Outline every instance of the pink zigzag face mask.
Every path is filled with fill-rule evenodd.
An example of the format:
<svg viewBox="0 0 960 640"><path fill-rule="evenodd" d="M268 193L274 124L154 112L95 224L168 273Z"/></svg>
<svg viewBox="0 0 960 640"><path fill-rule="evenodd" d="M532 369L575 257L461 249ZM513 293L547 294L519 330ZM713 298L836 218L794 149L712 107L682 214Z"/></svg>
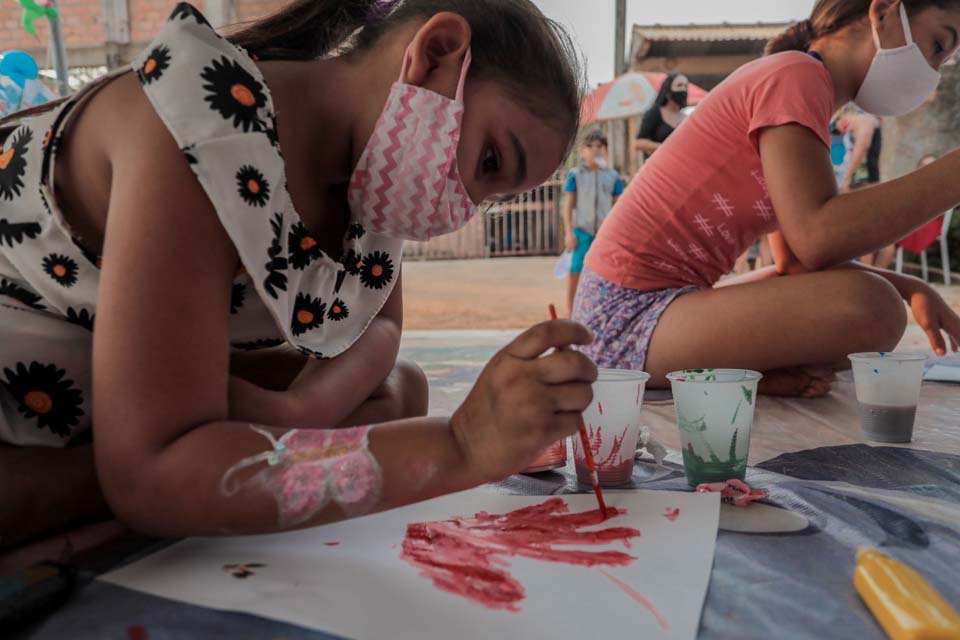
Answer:
<svg viewBox="0 0 960 640"><path fill-rule="evenodd" d="M350 181L347 198L353 215L365 227L374 233L400 239L425 240L457 230L470 220L477 208L468 195L460 175L457 159L457 150L462 128L464 84L472 56L467 50L454 100L424 88L403 83L410 61L409 49L405 55L400 78L392 87L384 108Z"/></svg>

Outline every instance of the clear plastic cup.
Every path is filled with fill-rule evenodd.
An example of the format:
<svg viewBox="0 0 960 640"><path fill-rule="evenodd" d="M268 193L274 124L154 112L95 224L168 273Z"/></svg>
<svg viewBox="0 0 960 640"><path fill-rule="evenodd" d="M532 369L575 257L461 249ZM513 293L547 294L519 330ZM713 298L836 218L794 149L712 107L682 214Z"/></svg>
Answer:
<svg viewBox="0 0 960 640"><path fill-rule="evenodd" d="M727 369L698 369L671 373L667 377L671 383L681 441L685 473L691 486L708 483L745 478L758 384L763 375L755 371Z"/></svg>
<svg viewBox="0 0 960 640"><path fill-rule="evenodd" d="M625 370L601 369L593 388L594 397L592 403L582 415L601 486L614 487L628 484L631 480L641 427L642 402L646 383L650 377L647 373ZM578 479L581 484L590 485L591 480L580 436L575 434L572 438L575 465Z"/></svg>
<svg viewBox="0 0 960 640"><path fill-rule="evenodd" d="M862 429L866 439L886 443L906 443L912 440L917 408L919 401L926 356L918 354L872 352L849 355L852 364Z"/></svg>

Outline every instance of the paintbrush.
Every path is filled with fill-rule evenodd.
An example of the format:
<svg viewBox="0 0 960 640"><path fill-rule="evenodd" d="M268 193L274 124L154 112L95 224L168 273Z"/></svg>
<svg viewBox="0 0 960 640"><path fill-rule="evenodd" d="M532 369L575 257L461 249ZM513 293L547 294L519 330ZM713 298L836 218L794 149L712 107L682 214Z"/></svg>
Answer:
<svg viewBox="0 0 960 640"><path fill-rule="evenodd" d="M593 490L597 498L602 517L607 518L607 511L600 486L598 475L595 462L584 422L581 414L579 424L579 434L591 480ZM549 304L549 311L551 320L557 320L558 316L554 304Z"/></svg>

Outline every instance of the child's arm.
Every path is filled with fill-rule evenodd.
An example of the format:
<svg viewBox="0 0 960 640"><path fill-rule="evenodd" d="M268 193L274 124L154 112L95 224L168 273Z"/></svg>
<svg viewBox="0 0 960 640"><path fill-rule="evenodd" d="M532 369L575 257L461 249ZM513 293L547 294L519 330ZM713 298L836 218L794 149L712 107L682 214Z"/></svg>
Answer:
<svg viewBox="0 0 960 640"><path fill-rule="evenodd" d="M573 212L576 206L577 199L576 182L576 176L572 170L568 175L564 190L565 197L562 212L562 217L565 233L565 250L572 251L576 249L578 244L574 233L573 220Z"/></svg>
<svg viewBox="0 0 960 640"><path fill-rule="evenodd" d="M759 144L764 173L782 233L800 262L809 270L815 271L837 265L891 245L960 202L960 151L954 151L926 167L903 177L862 190L840 195L827 147L812 131L800 125L792 124L765 129L760 132Z"/></svg>
<svg viewBox="0 0 960 640"><path fill-rule="evenodd" d="M568 322L545 323L521 336L491 361L471 394L451 420L420 419L391 423L366 431L289 431L229 420L229 298L237 254L209 201L177 147L144 99L133 103L107 150L113 170L93 358L96 465L106 498L118 516L133 527L162 536L259 533L319 523L393 507L474 486L521 470L551 443L578 430L578 414L589 404L596 368L582 355L568 350L540 358L548 349L589 342L587 329ZM264 433L287 446L275 449ZM177 193L176 206L170 206L170 193Z"/></svg>

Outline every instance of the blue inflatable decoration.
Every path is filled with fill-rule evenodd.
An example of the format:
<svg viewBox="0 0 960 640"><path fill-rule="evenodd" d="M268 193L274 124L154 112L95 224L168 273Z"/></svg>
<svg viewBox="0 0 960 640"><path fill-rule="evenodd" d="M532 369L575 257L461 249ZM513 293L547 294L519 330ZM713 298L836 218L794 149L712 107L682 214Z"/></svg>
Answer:
<svg viewBox="0 0 960 640"><path fill-rule="evenodd" d="M8 77L22 89L25 87L27 81L37 79L39 70L38 65L30 55L20 50L6 50L0 57L0 74Z"/></svg>

